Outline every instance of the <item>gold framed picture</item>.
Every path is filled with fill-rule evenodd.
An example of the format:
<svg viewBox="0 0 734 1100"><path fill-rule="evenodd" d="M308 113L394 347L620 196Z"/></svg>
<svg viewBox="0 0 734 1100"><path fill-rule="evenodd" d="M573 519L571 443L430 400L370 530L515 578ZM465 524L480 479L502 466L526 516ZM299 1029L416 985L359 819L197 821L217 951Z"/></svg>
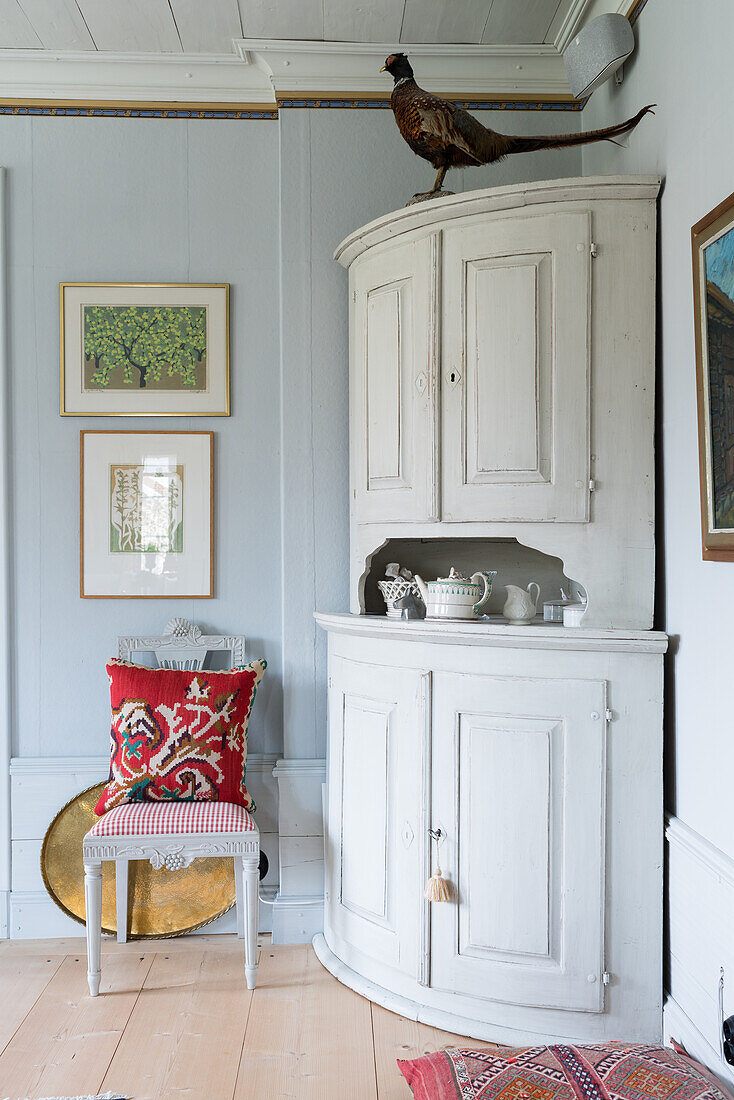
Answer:
<svg viewBox="0 0 734 1100"><path fill-rule="evenodd" d="M95 430L80 432L80 593L83 598L212 598L213 591L213 433L204 431L117 431Z"/></svg>
<svg viewBox="0 0 734 1100"><path fill-rule="evenodd" d="M61 415L73 416L229 416L229 284L60 283L60 307Z"/></svg>
<svg viewBox="0 0 734 1100"><path fill-rule="evenodd" d="M692 250L698 417L702 532L702 552L704 560L734 561L734 193L692 227Z"/></svg>

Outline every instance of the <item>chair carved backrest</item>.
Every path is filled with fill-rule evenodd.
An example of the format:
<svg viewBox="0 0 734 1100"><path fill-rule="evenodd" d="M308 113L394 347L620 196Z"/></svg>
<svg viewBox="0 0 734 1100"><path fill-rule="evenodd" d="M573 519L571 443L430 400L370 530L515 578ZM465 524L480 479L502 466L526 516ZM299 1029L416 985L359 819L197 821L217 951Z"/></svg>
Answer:
<svg viewBox="0 0 734 1100"><path fill-rule="evenodd" d="M135 661L135 653L152 653L158 667L192 671L202 669L209 654L229 652L229 667L237 667L245 663L245 637L241 635L223 635L203 634L199 627L184 618L177 617L169 620L161 636L131 636L118 638L118 655L121 660Z"/></svg>

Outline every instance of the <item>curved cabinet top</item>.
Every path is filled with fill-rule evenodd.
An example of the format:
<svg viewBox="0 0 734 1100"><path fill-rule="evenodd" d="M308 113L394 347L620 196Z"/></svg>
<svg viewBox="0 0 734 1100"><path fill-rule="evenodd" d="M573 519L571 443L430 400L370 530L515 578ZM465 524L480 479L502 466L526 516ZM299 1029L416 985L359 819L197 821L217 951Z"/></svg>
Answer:
<svg viewBox="0 0 734 1100"><path fill-rule="evenodd" d="M641 199L656 199L662 179L655 175L625 176L612 175L532 182L477 190L437 200L431 200L405 207L382 216L350 234L336 249L333 257L347 268L356 258L372 246L418 229L442 225L455 219L483 213L519 209L535 205L574 201Z"/></svg>

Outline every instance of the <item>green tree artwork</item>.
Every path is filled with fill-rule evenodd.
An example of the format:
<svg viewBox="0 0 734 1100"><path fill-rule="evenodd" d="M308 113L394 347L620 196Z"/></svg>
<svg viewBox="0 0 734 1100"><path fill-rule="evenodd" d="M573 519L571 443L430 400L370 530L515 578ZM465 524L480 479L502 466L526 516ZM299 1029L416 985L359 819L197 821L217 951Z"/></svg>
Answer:
<svg viewBox="0 0 734 1100"><path fill-rule="evenodd" d="M84 359L85 390L118 390L147 388L186 391L205 391L207 384L207 307L173 306L134 306L92 305L83 307Z"/></svg>
<svg viewBox="0 0 734 1100"><path fill-rule="evenodd" d="M111 465L110 470L110 552L115 553L181 553L183 549L183 466Z"/></svg>

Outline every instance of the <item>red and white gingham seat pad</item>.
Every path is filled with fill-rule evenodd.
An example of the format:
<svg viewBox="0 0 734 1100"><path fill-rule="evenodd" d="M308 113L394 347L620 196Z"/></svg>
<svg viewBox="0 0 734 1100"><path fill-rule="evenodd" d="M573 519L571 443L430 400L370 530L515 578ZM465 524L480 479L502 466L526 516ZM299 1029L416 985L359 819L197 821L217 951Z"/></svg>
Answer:
<svg viewBox="0 0 734 1100"><path fill-rule="evenodd" d="M142 836L249 832L257 829L253 819L244 807L231 803L215 801L186 801L188 802L161 803L147 802L124 804L115 807L104 814L85 836L92 837Z"/></svg>

